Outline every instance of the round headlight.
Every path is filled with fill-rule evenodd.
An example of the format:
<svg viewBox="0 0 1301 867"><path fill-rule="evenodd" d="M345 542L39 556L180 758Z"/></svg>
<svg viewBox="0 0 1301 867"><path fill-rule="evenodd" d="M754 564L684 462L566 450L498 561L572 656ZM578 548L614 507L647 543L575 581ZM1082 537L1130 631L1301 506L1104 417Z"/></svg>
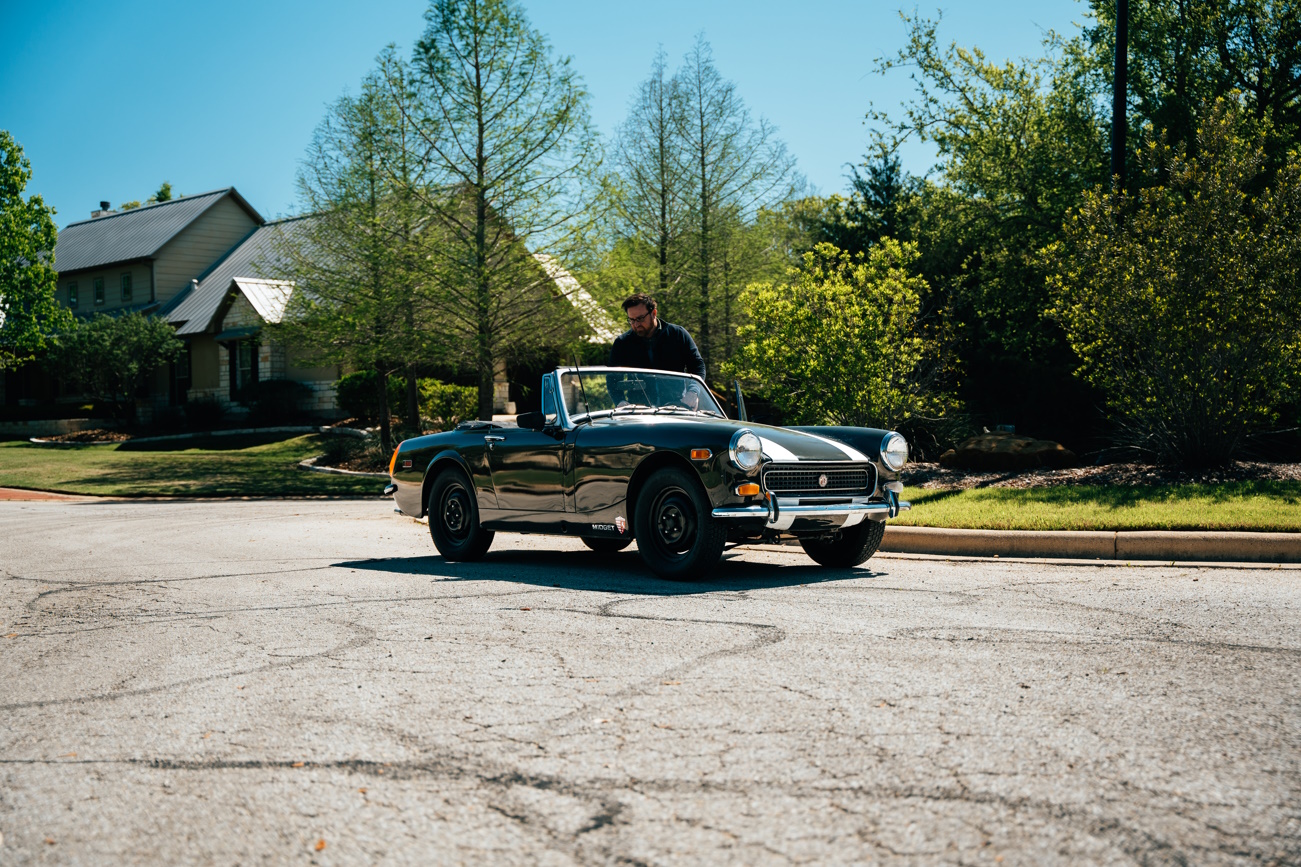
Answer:
<svg viewBox="0 0 1301 867"><path fill-rule="evenodd" d="M746 473L752 473L760 465L762 458L762 445L759 437L751 431L742 429L733 434L729 447L729 453L732 463Z"/></svg>
<svg viewBox="0 0 1301 867"><path fill-rule="evenodd" d="M890 432L881 444L881 458L886 467L892 471L898 471L904 466L908 458L908 444L904 437L896 432Z"/></svg>

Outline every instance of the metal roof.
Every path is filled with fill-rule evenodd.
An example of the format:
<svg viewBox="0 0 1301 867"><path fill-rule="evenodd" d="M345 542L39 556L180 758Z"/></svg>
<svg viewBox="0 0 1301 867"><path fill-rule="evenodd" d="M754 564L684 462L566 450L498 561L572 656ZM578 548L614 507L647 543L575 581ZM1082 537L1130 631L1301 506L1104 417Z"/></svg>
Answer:
<svg viewBox="0 0 1301 867"><path fill-rule="evenodd" d="M271 277L284 263L280 245L306 226L305 217L261 225L179 296L172 300L164 311L168 321L176 325L179 335L199 334L209 331L224 299L232 286L237 286L266 322L279 322L292 290L292 284Z"/></svg>
<svg viewBox="0 0 1301 867"><path fill-rule="evenodd" d="M229 195L259 224L264 219L231 187L127 210L71 224L59 231L55 251L55 267L61 273L70 272L152 257L169 241L225 196Z"/></svg>

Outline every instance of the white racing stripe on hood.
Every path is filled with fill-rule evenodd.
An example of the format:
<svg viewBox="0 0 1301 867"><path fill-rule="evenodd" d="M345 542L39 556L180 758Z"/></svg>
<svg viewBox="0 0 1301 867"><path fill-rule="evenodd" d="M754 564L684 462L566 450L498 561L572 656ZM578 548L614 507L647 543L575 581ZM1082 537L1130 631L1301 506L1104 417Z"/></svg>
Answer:
<svg viewBox="0 0 1301 867"><path fill-rule="evenodd" d="M763 453L775 461L798 461L799 459L795 454L771 439L760 437Z"/></svg>
<svg viewBox="0 0 1301 867"><path fill-rule="evenodd" d="M852 447L842 442L830 439L813 434L805 431L800 432L840 449L850 460L857 461L866 461L869 459L865 455Z"/></svg>

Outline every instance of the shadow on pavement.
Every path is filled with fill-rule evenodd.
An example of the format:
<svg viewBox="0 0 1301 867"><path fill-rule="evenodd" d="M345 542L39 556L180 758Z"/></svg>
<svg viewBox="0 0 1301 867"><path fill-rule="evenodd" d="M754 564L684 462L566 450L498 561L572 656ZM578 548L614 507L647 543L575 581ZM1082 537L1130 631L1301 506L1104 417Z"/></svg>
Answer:
<svg viewBox="0 0 1301 867"><path fill-rule="evenodd" d="M491 581L594 592L670 596L762 589L848 581L884 575L871 569L870 563L852 570L833 570L813 564L783 565L746 560L740 552L730 551L710 575L698 582L677 582L660 579L648 570L634 550L611 555L585 551L503 550L489 553L483 560L471 563L451 563L436 555L337 562L334 567L385 572L399 575L426 576L457 581Z"/></svg>

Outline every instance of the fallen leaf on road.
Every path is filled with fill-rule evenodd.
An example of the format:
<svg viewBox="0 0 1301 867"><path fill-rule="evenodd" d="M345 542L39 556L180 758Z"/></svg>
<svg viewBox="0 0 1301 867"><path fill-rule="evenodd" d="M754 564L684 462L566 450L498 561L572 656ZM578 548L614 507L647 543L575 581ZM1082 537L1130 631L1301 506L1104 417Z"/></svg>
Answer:
<svg viewBox="0 0 1301 867"><path fill-rule="evenodd" d="M321 851L326 848L327 842L323 839L319 839L315 846L315 851Z"/></svg>
<svg viewBox="0 0 1301 867"><path fill-rule="evenodd" d="M6 635L6 638L15 638L19 635L16 633L11 633Z"/></svg>
<svg viewBox="0 0 1301 867"><path fill-rule="evenodd" d="M665 685L679 685L683 682L674 680L676 681L663 681L662 684Z"/></svg>
<svg viewBox="0 0 1301 867"><path fill-rule="evenodd" d="M593 721L594 724L598 725L610 722L610 719L606 718L594 718Z"/></svg>
<svg viewBox="0 0 1301 867"><path fill-rule="evenodd" d="M292 763L291 767L295 768L299 768L304 767L305 763L301 761Z"/></svg>
<svg viewBox="0 0 1301 867"><path fill-rule="evenodd" d="M521 607L520 610L523 611L532 611L531 607Z"/></svg>
<svg viewBox="0 0 1301 867"><path fill-rule="evenodd" d="M359 787L358 792L362 794L366 794L367 792L367 788L365 787Z"/></svg>
<svg viewBox="0 0 1301 867"><path fill-rule="evenodd" d="M209 739L213 733L213 732L210 731L205 733L202 737L204 739Z"/></svg>
<svg viewBox="0 0 1301 867"><path fill-rule="evenodd" d="M663 729L671 729L673 728L670 724L665 724L655 723L654 726Z"/></svg>
<svg viewBox="0 0 1301 867"><path fill-rule="evenodd" d="M65 754L60 757L69 758L74 758L77 756L77 752L69 752L71 753Z"/></svg>
<svg viewBox="0 0 1301 867"><path fill-rule="evenodd" d="M44 842L49 845L55 845L56 841L50 837L46 837Z"/></svg>

